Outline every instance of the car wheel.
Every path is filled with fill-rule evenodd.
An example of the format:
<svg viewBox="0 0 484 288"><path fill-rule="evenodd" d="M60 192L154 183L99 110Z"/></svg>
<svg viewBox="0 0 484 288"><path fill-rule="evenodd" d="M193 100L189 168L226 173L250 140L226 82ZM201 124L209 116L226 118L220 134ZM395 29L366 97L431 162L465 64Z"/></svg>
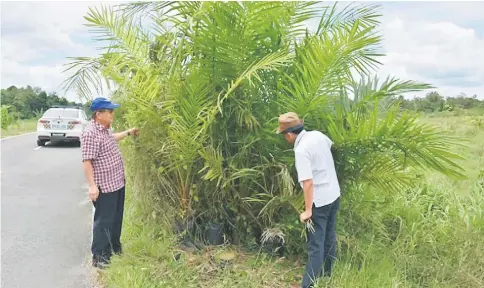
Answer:
<svg viewBox="0 0 484 288"><path fill-rule="evenodd" d="M40 146L45 146L46 141L41 140L37 140L37 145Z"/></svg>

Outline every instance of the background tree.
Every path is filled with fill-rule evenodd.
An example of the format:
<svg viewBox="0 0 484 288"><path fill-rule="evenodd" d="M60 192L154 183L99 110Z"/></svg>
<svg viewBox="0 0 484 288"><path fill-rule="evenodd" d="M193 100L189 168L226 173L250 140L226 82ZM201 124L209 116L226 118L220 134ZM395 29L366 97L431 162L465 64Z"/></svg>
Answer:
<svg viewBox="0 0 484 288"><path fill-rule="evenodd" d="M54 105L68 105L79 106L83 104L69 101L64 97L60 97L54 92L48 94L37 87L33 88L30 86L19 88L12 86L1 90L1 99L2 105L9 105L12 113L17 113L17 117L21 119L29 119L34 117L38 118L41 114Z"/></svg>
<svg viewBox="0 0 484 288"><path fill-rule="evenodd" d="M1 108L1 120L0 118L1 125L1 129L7 129L10 125L14 124L16 120L15 113L12 111L11 110L12 107L8 105L1 105L0 110Z"/></svg>

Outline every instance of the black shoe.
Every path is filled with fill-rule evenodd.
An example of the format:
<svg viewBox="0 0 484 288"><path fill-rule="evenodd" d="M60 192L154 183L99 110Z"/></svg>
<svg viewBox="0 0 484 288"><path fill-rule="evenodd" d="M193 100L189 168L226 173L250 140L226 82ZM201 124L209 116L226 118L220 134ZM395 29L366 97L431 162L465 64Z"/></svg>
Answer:
<svg viewBox="0 0 484 288"><path fill-rule="evenodd" d="M109 264L109 259L108 259L105 257L98 255L94 255L92 259L92 266L96 268L102 269L107 268L107 267Z"/></svg>

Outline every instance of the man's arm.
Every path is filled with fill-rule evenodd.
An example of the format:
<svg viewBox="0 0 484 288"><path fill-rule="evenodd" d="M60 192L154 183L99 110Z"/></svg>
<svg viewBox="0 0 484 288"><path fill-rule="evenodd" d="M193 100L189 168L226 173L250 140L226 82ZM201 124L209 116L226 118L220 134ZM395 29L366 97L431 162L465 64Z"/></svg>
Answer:
<svg viewBox="0 0 484 288"><path fill-rule="evenodd" d="M116 141L118 141L118 142L122 140L128 136L133 135L137 135L138 131L138 129L136 128L132 128L123 132L115 133L113 135Z"/></svg>
<svg viewBox="0 0 484 288"><path fill-rule="evenodd" d="M96 185L96 183L94 181L93 173L93 169L91 160L85 160L83 163L85 176L87 180L89 187L97 186Z"/></svg>
<svg viewBox="0 0 484 288"><path fill-rule="evenodd" d="M314 180L310 179L308 180L303 181L303 186L305 205L305 211L307 212L311 212L312 215L312 209L314 194L314 188L313 181Z"/></svg>
<svg viewBox="0 0 484 288"><path fill-rule="evenodd" d="M312 208L313 204L314 192L313 178L312 171L311 158L308 152L304 150L302 151L298 150L295 154L295 164L298 176L298 181L302 182L303 186L305 205L305 210L300 216L300 221L304 222L311 218L312 214Z"/></svg>
<svg viewBox="0 0 484 288"><path fill-rule="evenodd" d="M88 182L89 187L88 194L89 198L93 201L96 201L99 196L99 190L94 180L93 173L93 169L91 160L85 160L83 163L84 168L85 176Z"/></svg>
<svg viewBox="0 0 484 288"><path fill-rule="evenodd" d="M130 135L130 130L127 130L122 132L116 133L113 134L113 135L116 141L120 141L124 139L125 138Z"/></svg>
<svg viewBox="0 0 484 288"><path fill-rule="evenodd" d="M81 136L81 149L83 165L85 176L88 182L89 188L89 197L92 201L96 201L99 195L99 190L96 183L95 183L93 175L94 175L93 171L92 160L96 159L99 154L100 144L99 139L94 136L90 133L86 133Z"/></svg>

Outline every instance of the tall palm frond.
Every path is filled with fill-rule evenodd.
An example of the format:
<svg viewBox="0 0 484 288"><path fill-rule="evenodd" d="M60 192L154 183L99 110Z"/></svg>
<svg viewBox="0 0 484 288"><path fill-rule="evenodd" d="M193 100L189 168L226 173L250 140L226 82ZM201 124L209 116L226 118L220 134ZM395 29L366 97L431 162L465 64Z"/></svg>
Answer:
<svg viewBox="0 0 484 288"><path fill-rule="evenodd" d="M373 57L380 54L373 48L369 48L381 42L381 38L370 29L358 29L360 22L356 21L350 27L335 29L335 37L327 32L307 38L304 44L296 49L296 62L290 71L284 76L288 85L280 84L285 93L279 97L280 105L286 109L299 113L302 117L319 112L321 107L326 107L327 96L333 96L351 81L350 74L350 69L355 67L362 72L367 72L377 64Z"/></svg>
<svg viewBox="0 0 484 288"><path fill-rule="evenodd" d="M317 34L336 28L344 27L357 21L361 23L361 28L365 29L379 25L380 23L379 19L381 15L379 12L381 8L378 4L363 4L357 5L349 4L340 11L336 11L338 10L337 2L331 7L328 6L324 7L323 14L320 20L316 33Z"/></svg>
<svg viewBox="0 0 484 288"><path fill-rule="evenodd" d="M103 92L103 81L102 76L100 72L102 65L100 59L95 58L81 57L71 57L70 60L69 67L62 72L69 72L72 70L76 70L75 73L63 81L63 89L67 91L71 90L75 90L75 91L79 97L89 101L92 97L92 90L94 89L98 94Z"/></svg>
<svg viewBox="0 0 484 288"><path fill-rule="evenodd" d="M340 167L344 167L340 173L341 177L351 180L367 180L371 184L387 190L398 189L416 177L414 172L408 168L428 168L458 179L465 178L464 170L454 161L463 159L458 155L448 151L448 146L456 144L456 140L451 137L443 138L434 127L416 123L416 116L408 113L399 114L399 108L395 107L386 113L384 118L380 118L379 108L375 106L367 116L358 118L353 114L346 114L345 121L337 121L328 117L327 134L334 141Z"/></svg>
<svg viewBox="0 0 484 288"><path fill-rule="evenodd" d="M347 113L356 113L357 117L365 117L365 114L372 110L376 105L380 107L380 111L383 112L388 110L395 106L395 100L397 96L402 95L406 93L420 91L433 88L433 86L429 84L415 81L406 81L388 76L380 85L378 77L374 76L372 79L370 76L360 75L361 78L359 82L352 79L350 83L344 88L345 92L341 98L343 103L342 108L344 108L342 117L344 118ZM352 95L351 103L347 95Z"/></svg>
<svg viewBox="0 0 484 288"><path fill-rule="evenodd" d="M100 92L102 88L103 78L108 86L113 74L105 71L107 69L114 70L115 74L125 74L129 77L133 71L137 70L144 65L148 59L149 47L149 36L129 18L124 18L114 12L113 8L107 8L103 6L100 8L90 8L89 12L85 19L88 23L85 25L93 29L90 31L96 35L93 39L100 42L108 42L108 44L102 48L105 52L104 56L97 58L88 58L82 57L70 58L74 61L69 64L65 72L77 69L78 70L63 83L66 90L75 89L79 96L86 99L91 98L90 86ZM121 79L111 79L119 83Z"/></svg>

